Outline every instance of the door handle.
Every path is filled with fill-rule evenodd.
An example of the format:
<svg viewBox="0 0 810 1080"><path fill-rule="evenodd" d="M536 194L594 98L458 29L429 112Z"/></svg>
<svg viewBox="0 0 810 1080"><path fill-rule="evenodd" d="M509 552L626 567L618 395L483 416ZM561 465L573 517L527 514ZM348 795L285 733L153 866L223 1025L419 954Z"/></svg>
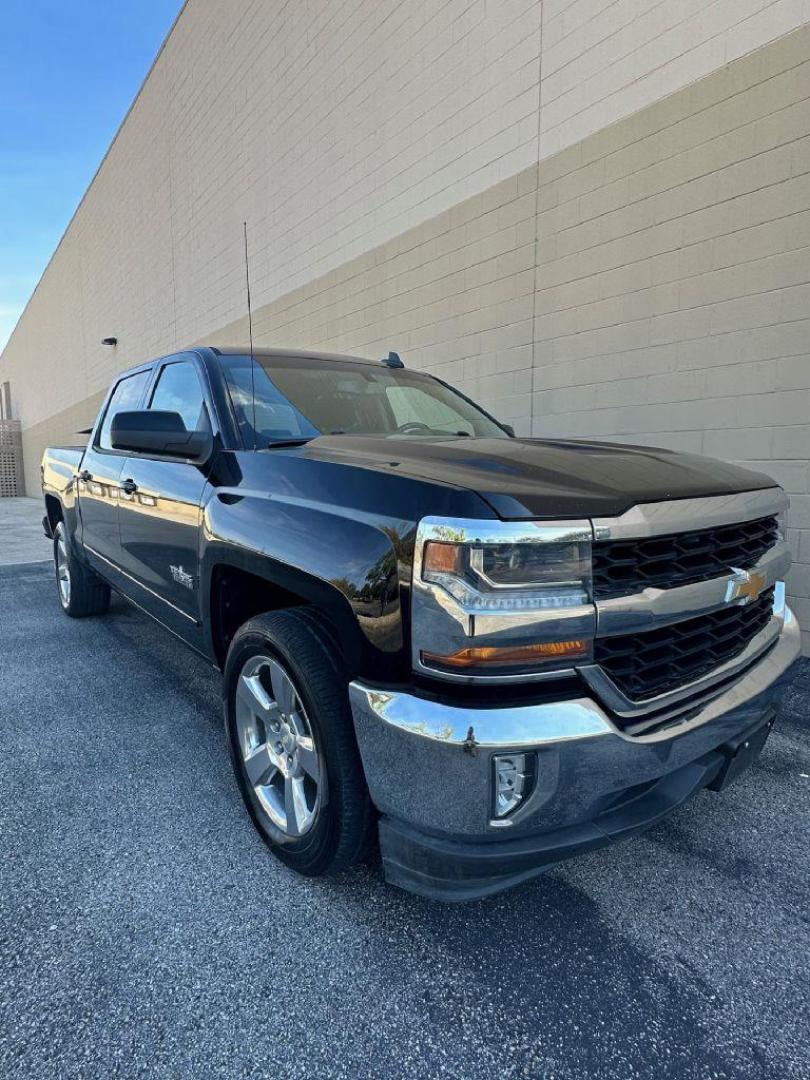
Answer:
<svg viewBox="0 0 810 1080"><path fill-rule="evenodd" d="M138 489L136 483L131 478L123 481L120 486L123 492L128 495L134 494Z"/></svg>
<svg viewBox="0 0 810 1080"><path fill-rule="evenodd" d="M86 469L79 472L78 477L79 480L86 483L92 479L92 475L90 471Z"/></svg>

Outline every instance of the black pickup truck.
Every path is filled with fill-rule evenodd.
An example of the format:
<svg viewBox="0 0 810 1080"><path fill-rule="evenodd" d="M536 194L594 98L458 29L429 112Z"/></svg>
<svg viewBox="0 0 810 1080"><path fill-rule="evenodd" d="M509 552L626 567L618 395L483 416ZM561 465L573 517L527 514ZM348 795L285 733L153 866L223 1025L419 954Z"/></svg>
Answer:
<svg viewBox="0 0 810 1080"><path fill-rule="evenodd" d="M133 368L115 380L84 449L49 448L42 465L46 533L53 538L58 599L69 617L103 614L115 589L222 671L226 734L241 794L258 830L278 858L305 875L332 873L364 857L379 840L387 880L425 896L471 899L514 885L566 857L643 830L703 788L721 789L760 753L799 651L799 630L785 600L784 492L767 476L697 456L589 441L522 439L443 381L405 369L395 353L382 362L305 352L199 347Z"/></svg>

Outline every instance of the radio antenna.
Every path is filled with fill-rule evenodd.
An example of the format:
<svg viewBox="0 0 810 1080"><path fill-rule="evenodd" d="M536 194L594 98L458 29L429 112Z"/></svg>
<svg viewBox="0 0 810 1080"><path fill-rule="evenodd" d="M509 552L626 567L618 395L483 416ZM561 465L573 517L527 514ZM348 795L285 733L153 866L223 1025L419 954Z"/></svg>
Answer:
<svg viewBox="0 0 810 1080"><path fill-rule="evenodd" d="M251 392L253 439L253 450L257 450L256 413L255 384L255 361L253 341L252 317L250 281L248 249L247 224L245 220L243 224L244 238L244 247L247 305L248 315L251 370Z"/></svg>

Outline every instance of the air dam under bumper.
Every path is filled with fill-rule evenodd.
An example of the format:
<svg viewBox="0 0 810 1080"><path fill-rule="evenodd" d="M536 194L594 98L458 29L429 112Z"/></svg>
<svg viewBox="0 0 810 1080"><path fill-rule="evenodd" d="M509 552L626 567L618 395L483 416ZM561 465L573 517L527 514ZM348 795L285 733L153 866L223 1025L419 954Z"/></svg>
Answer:
<svg viewBox="0 0 810 1080"><path fill-rule="evenodd" d="M387 881L421 895L447 900L472 900L524 882L560 860L645 830L717 778L728 759L728 750L768 721L790 681L800 649L799 627L787 608L781 635L767 654L719 694L698 707L687 704L678 722L639 736L625 736L592 698L501 708L467 708L353 682L350 691L355 727L371 796L381 815L380 842ZM529 798L505 821L492 822L493 755L535 751L536 775Z"/></svg>

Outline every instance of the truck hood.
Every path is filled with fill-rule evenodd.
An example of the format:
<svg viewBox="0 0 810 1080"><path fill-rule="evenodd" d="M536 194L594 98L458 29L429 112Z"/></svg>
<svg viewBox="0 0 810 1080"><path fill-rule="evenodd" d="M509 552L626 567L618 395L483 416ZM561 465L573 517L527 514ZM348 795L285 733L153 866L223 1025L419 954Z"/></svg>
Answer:
<svg viewBox="0 0 810 1080"><path fill-rule="evenodd" d="M640 503L721 495L776 486L768 476L713 459L656 448L578 440L562 440L437 437L391 437L339 435L318 437L303 449L304 456L381 470L477 492L502 519L615 516Z"/></svg>

